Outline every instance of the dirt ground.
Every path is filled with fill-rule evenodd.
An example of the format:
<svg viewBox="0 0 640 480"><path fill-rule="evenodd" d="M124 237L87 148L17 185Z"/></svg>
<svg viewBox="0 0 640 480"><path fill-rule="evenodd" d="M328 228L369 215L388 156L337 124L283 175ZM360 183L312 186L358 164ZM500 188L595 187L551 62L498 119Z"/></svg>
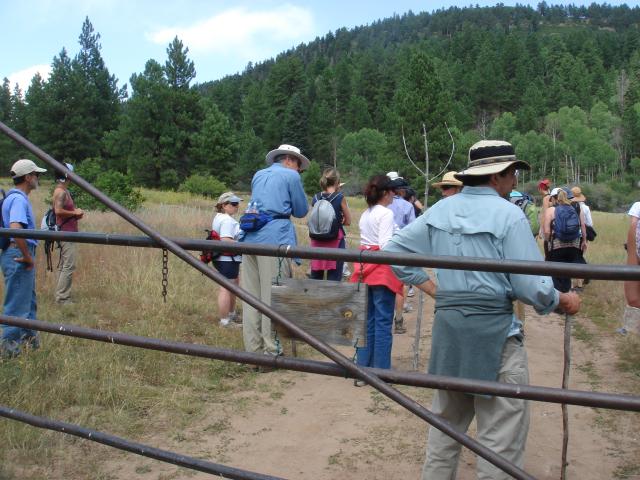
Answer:
<svg viewBox="0 0 640 480"><path fill-rule="evenodd" d="M285 371L258 374L255 388L231 395L222 403L211 404L201 421L172 437L159 436L139 440L148 444L235 467L291 479L362 479L419 478L424 457L427 425L369 387L355 388L352 380ZM570 426L568 479L637 478L634 464L640 463L640 420L638 414L580 407L569 407ZM528 306L526 314L526 337L532 385L561 387L563 362L563 318L556 314L540 317ZM525 465L525 470L539 479L560 479L562 428L561 406L556 404L533 402ZM573 339L572 364L570 389L624 392L628 384L622 373L616 372L612 333L609 337L600 335L590 344ZM154 479L210 478L210 476L128 454L118 455L100 466L99 470L109 479ZM394 335L393 367L411 370L415 333L416 311L407 315L409 331L403 335ZM420 370L424 371L429 349L432 305L430 300L425 302L425 314L421 332ZM475 479L475 456L463 448L458 479ZM401 387L402 391L429 408L431 390ZM574 320L588 331L597 332L589 321L578 317ZM353 349L343 348L342 353L353 356Z"/></svg>

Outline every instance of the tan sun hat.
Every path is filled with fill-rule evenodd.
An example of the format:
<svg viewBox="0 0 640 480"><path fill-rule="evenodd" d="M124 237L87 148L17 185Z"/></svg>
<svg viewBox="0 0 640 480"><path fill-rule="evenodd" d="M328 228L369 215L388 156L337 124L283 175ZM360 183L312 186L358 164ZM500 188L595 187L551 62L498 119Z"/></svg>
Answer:
<svg viewBox="0 0 640 480"><path fill-rule="evenodd" d="M468 167L464 170L455 174L455 178L462 180L466 177L475 176L481 176L499 173L513 165L526 170L530 170L529 164L521 160L516 159L515 151L512 145L508 142L496 140L482 140L471 146L468 156Z"/></svg>
<svg viewBox="0 0 640 480"><path fill-rule="evenodd" d="M450 186L455 186L462 187L464 184L453 176L458 172L452 171L445 173L440 182L434 183L432 185L433 187Z"/></svg>
<svg viewBox="0 0 640 480"><path fill-rule="evenodd" d="M238 203L242 201L242 199L234 194L233 192L226 192L222 194L221 194L218 200L217 204L224 205L222 204L229 203Z"/></svg>
<svg viewBox="0 0 640 480"><path fill-rule="evenodd" d="M279 155L291 155L299 159L301 163L300 169L305 170L309 169L310 162L308 158L302 154L299 148L291 145L285 144L281 144L278 148L271 151L266 155L266 163L269 165L273 164L275 158Z"/></svg>
<svg viewBox="0 0 640 480"><path fill-rule="evenodd" d="M576 186L572 188L571 189L571 193L572 191L574 197L573 200L577 202L582 202L586 201L586 198L581 191L581 187Z"/></svg>

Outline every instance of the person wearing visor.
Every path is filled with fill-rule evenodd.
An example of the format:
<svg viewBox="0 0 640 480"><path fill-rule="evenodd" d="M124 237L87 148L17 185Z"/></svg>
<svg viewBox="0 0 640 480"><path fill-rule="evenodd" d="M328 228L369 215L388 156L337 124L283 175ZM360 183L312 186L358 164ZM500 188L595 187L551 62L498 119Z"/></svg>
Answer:
<svg viewBox="0 0 640 480"><path fill-rule="evenodd" d="M35 288L35 259L37 240L20 238L10 238L8 245L0 254L0 261L5 283L3 310L4 315L36 320L37 306ZM10 171L15 187L9 191L2 205L2 227L13 229L35 229L35 219L32 207L28 197L31 192L39 187L39 175L47 171L37 166L32 160L20 159L13 164ZM39 348L39 337L36 331L26 328L2 325L2 334L0 342L0 353L4 358L20 355L25 345L35 348Z"/></svg>
<svg viewBox="0 0 640 480"><path fill-rule="evenodd" d="M240 234L239 222L233 217L238 213L241 198L231 192L224 192L219 198L215 206L217 212L212 221L212 230L218 233L221 241L236 242ZM242 323L235 313L236 295L220 286L217 299L219 320L221 327L227 327ZM214 268L228 279L239 285L239 273L242 256L223 253L213 261Z"/></svg>
<svg viewBox="0 0 640 480"><path fill-rule="evenodd" d="M444 174L441 181L436 183L432 184L432 186L440 189L443 198L449 197L458 193L462 190L463 183L456 178L455 177L456 171L451 171Z"/></svg>
<svg viewBox="0 0 640 480"><path fill-rule="evenodd" d="M84 214L83 210L76 207L71 194L68 189L71 182L66 173L60 172L56 172L56 185L53 194L52 205L56 218L56 226L59 231L72 232L78 232L78 221L83 218ZM63 305L70 305L74 303L70 298L72 283L72 276L76 268L77 258L77 246L76 242L61 241L58 243L60 250L60 258L58 266L59 275L55 290L55 303ZM71 164L65 163L66 168L72 172L75 168Z"/></svg>
<svg viewBox="0 0 640 480"><path fill-rule="evenodd" d="M512 310L514 299L533 306L539 314L548 314L559 306L572 315L579 309L579 297L574 293L560 293L555 289L551 278L546 276L447 269L435 269L437 288L423 268L408 266L391 266L401 281L412 284L436 298L428 373L469 379L524 384L529 382L526 351L521 323ZM457 257L479 257L493 260L543 260L521 208L505 200L516 185L516 168L530 169L529 164L517 158L511 143L495 140L483 140L471 146L468 158L468 167L454 176L465 185L460 193L437 203L410 225L396 232L383 249L388 252ZM441 416L460 432L466 432L475 416L477 423L477 439L481 443L522 469L529 424L529 403L523 399L469 394L444 390L435 390L433 399L432 412ZM431 480L455 478L462 445L432 426L429 432L426 460L421 478ZM504 480L512 477L483 459L477 458L478 478Z"/></svg>

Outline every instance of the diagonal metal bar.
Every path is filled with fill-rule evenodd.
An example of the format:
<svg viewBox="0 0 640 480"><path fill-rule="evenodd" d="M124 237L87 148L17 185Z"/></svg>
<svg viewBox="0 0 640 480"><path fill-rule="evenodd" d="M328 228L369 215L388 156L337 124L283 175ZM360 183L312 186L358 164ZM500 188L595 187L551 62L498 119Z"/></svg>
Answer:
<svg viewBox="0 0 640 480"><path fill-rule="evenodd" d="M153 459L226 478L242 480L285 480L280 477L271 476L244 470L219 464L134 442L106 433L85 428L78 425L37 416L8 407L0 405L0 416L31 425L35 427L64 433L89 440Z"/></svg>
<svg viewBox="0 0 640 480"><path fill-rule="evenodd" d="M329 345L317 339L268 305L227 279L217 271L208 267L174 242L147 225L143 221L62 164L0 121L0 130L12 139L57 171L64 173L77 185L179 258L241 299L280 325L285 327L293 334L341 366L355 377L362 380L383 394L494 465L517 479L534 479L531 475L469 436L456 430L450 423L436 415L417 402L386 383L374 374L361 368Z"/></svg>
<svg viewBox="0 0 640 480"><path fill-rule="evenodd" d="M170 341L67 324L55 323L0 315L0 323L25 328L66 336L183 355L271 367L337 377L352 378L348 372L333 363L296 358L270 356L197 344ZM475 394L492 395L555 403L640 412L640 397L636 396L535 386L476 380L386 369L365 368L387 382L417 387L434 388Z"/></svg>
<svg viewBox="0 0 640 480"><path fill-rule="evenodd" d="M362 251L363 262L396 265L405 265L423 267L538 275L625 281L640 280L640 266L595 264L573 264L558 262L507 260L498 260L474 257L460 257L393 253L381 251ZM237 254L250 254L277 257L326 259L359 262L361 251L356 249L341 249L312 247L290 246L286 249L276 245L243 243L235 243L179 237L169 239L186 250L194 250L228 251ZM156 248L164 248L150 237L129 235L80 232L57 232L38 230L22 230L18 231L0 228L0 237L7 236L26 238L61 240L81 243Z"/></svg>

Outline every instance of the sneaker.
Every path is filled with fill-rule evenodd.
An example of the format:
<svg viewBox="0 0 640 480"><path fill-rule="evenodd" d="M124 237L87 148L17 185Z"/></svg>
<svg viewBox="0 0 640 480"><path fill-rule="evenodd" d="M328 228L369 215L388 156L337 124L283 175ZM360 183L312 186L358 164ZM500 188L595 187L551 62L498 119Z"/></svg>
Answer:
<svg viewBox="0 0 640 480"><path fill-rule="evenodd" d="M367 384L364 380L358 379L354 379L354 386L357 387L363 387L367 385Z"/></svg>
<svg viewBox="0 0 640 480"><path fill-rule="evenodd" d="M221 318L219 322L221 327L229 327L231 323L231 320L228 318Z"/></svg>
<svg viewBox="0 0 640 480"><path fill-rule="evenodd" d="M412 285L408 290L407 295L407 297L412 297L416 294L415 293Z"/></svg>

